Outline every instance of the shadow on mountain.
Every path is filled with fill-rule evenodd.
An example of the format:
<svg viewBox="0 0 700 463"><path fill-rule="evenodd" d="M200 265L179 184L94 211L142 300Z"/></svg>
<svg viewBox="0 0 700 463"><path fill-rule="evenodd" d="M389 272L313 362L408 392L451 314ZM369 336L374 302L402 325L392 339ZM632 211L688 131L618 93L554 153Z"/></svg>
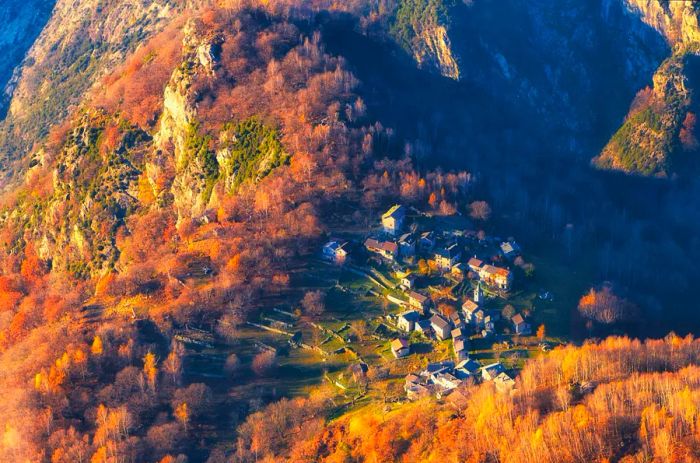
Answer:
<svg viewBox="0 0 700 463"><path fill-rule="evenodd" d="M570 269L580 283L579 297L591 282L612 280L627 288L632 298L644 309L639 321L631 325L631 335L662 335L671 330L684 333L700 329L700 314L688 313L694 281L700 281L700 243L696 237L700 229L700 184L691 180L658 180L597 171L589 163L620 125L637 90L649 84L654 71L669 50L659 35L616 5L603 12L600 5L578 5L578 16L562 16L553 8L511 4L513 9L475 6L458 18L453 41L460 56L463 78L458 82L418 68L413 60L395 44L357 33L352 18L326 16L323 22L324 41L331 52L346 57L361 81L365 100L371 113L398 132L396 138L410 140L409 146L387 146L387 155L400 156L409 151L425 166L442 165L445 169L466 167L478 176L489 201L504 215L494 220L492 232L516 235L532 252L548 256L544 265L556 264ZM560 303L574 309L578 300L573 297ZM581 330L572 324L572 335Z"/></svg>
<svg viewBox="0 0 700 463"><path fill-rule="evenodd" d="M4 0L0 6L0 19L3 25L0 35L0 48L3 52L0 56L0 89L4 89L0 103L0 119L4 118L7 110L11 89L11 81L15 68L20 65L29 50L49 19L55 0L29 0L25 1L11 0Z"/></svg>

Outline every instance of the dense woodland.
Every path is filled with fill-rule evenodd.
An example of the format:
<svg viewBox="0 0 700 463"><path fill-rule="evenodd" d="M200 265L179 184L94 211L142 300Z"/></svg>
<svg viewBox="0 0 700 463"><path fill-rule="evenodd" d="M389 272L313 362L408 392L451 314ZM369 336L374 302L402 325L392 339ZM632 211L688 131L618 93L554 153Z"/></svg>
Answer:
<svg viewBox="0 0 700 463"><path fill-rule="evenodd" d="M236 461L408 462L413 461L482 462L494 461L507 462L689 462L698 460L698 410L700 371L697 366L700 345L697 340L670 335L666 339L646 342L614 337L598 343L587 343L580 347L561 348L530 362L520 374L516 392L512 395L497 393L491 384L469 387L450 396L440 405L432 399L398 406L379 405L361 410L326 424L318 412L323 406L322 397L279 402L251 416L241 428ZM290 430L279 434L278 429Z"/></svg>
<svg viewBox="0 0 700 463"><path fill-rule="evenodd" d="M172 340L174 331L187 325L213 326L223 339L235 340L236 329L267 295L284 294L290 281L285 269L319 243L328 220L355 221L366 216L361 212L397 199L453 212L455 201L468 193L469 174L417 173L408 159L384 159L402 151L390 130L366 117L364 103L354 90L360 85L341 59L326 53L320 35L259 11L211 9L188 19L189 34L215 35L221 44L215 75L192 72L191 94L197 103L197 125L185 127L185 159L203 162L204 180L209 186L202 216L175 208L177 177L185 172L172 157L151 151L166 85L181 69L195 65L183 60L183 21L176 22L137 51L125 65L106 77L76 116L53 130L27 175L27 184L5 198L2 226L2 360L1 387L7 397L2 406L3 438L2 461L102 462L167 461L192 451L192 425L226 397L214 395L207 385L182 383L182 349ZM245 367L264 375L273 360L262 355ZM233 165L217 162L216 151L231 148ZM331 204L340 202L355 213L333 214ZM263 171L250 167L273 154ZM159 163L156 176L147 177L154 163ZM226 182L226 171L235 171L235 179ZM231 134L216 140L218 132Z"/></svg>
<svg viewBox="0 0 700 463"><path fill-rule="evenodd" d="M675 239L686 237L687 228L661 233L642 218L614 215L615 207L605 202L600 215L580 227L570 224L599 205L595 197L575 211L566 209L569 176L541 183L527 174L488 177L494 166L483 163L483 174L435 169L432 144L440 116L418 131L374 100L376 80L369 84L328 33L326 14L355 15L352 31L372 38L380 27L390 27L406 49L412 45L420 20L447 21L445 2L406 2L395 18L396 2L324 2L244 2L232 1L184 11L143 44L127 43L128 58L101 77L66 119L33 146L20 183L3 195L0 219L0 386L5 398L0 405L0 460L61 463L319 461L482 461L486 462L693 461L698 460L699 341L677 337L641 342L621 337L560 348L527 362L513 395L497 394L490 385L473 386L441 404L433 400L412 404L378 403L342 417L329 389L318 386L309 396L266 403L258 398L232 398L231 391L186 379L183 348L175 334L188 327L207 328L222 342L235 346L240 327L269 300L288 299L310 320L324 309L320 293L300 293L290 286L290 270L316 250L330 231L346 226L368 225L371 216L396 201L440 215L468 214L481 225L519 209L522 215L511 217L529 238L545 235L573 261L592 239L601 244L599 278L614 277L629 285L645 285L657 278L650 268L665 257L683 254ZM639 318L637 305L604 284L582 294L578 309L583 317L602 326ZM244 373L274 379L275 355L263 352L246 362L233 355L223 367L231 382ZM662 277L685 289L693 282L692 253ZM236 399L240 415L226 418L224 431L211 422ZM659 255L635 252L660 236ZM685 143L695 144L692 119L683 122ZM394 48L390 59L405 64L407 57ZM571 184L587 184L576 176ZM554 190L556 200L543 199Z"/></svg>

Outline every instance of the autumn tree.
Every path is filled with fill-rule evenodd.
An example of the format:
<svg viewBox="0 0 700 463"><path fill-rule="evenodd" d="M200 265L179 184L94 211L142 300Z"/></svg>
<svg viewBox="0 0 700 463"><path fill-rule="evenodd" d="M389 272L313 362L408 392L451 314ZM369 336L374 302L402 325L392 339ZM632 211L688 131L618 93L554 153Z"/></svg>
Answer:
<svg viewBox="0 0 700 463"><path fill-rule="evenodd" d="M321 315L325 312L325 294L319 290L315 290L306 292L301 302L301 304L306 314L317 317Z"/></svg>
<svg viewBox="0 0 700 463"><path fill-rule="evenodd" d="M445 316L449 317L450 316L457 312L454 306L450 304L444 303L439 303L437 306L438 311Z"/></svg>
<svg viewBox="0 0 700 463"><path fill-rule="evenodd" d="M431 209L436 209L436 208L438 204L437 196L434 191L429 195L428 203Z"/></svg>
<svg viewBox="0 0 700 463"><path fill-rule="evenodd" d="M212 402L212 393L209 387L202 383L194 383L184 388L177 389L174 393L171 402L171 406L175 417L183 426L186 430L188 425L193 419L204 416L210 411Z"/></svg>
<svg viewBox="0 0 700 463"><path fill-rule="evenodd" d="M254 358L252 362L252 368L256 375L261 376L266 376L270 374L274 368L276 361L276 354L272 351L266 350L258 354Z"/></svg>
<svg viewBox="0 0 700 463"><path fill-rule="evenodd" d="M173 413L176 418L183 426L186 432L187 430L190 419L190 414L188 406L186 402L182 402L176 407Z"/></svg>
<svg viewBox="0 0 700 463"><path fill-rule="evenodd" d="M178 342L174 341L171 345L171 350L163 363L163 369L170 379L173 384L180 384L182 373L182 357L184 353L184 347Z"/></svg>
<svg viewBox="0 0 700 463"><path fill-rule="evenodd" d="M486 221L490 218L491 214L491 208L486 201L475 201L469 204L469 209L470 217L476 220Z"/></svg>
<svg viewBox="0 0 700 463"><path fill-rule="evenodd" d="M419 274L426 275L430 274L430 269L428 264L426 260L424 259L420 259L417 264L418 268L417 270Z"/></svg>
<svg viewBox="0 0 700 463"><path fill-rule="evenodd" d="M545 339L546 335L546 329L544 324L541 324L538 328L536 332L536 337L541 341L543 341Z"/></svg>
<svg viewBox="0 0 700 463"><path fill-rule="evenodd" d="M157 375L158 372L157 367L157 360L155 354L149 351L143 358L143 372L149 386L152 391L155 391L156 387Z"/></svg>
<svg viewBox="0 0 700 463"><path fill-rule="evenodd" d="M586 318L604 324L610 324L629 319L634 311L634 305L627 300L615 294L612 285L608 284L604 284L599 288L591 288L588 293L579 300L578 308L580 313Z"/></svg>
<svg viewBox="0 0 700 463"><path fill-rule="evenodd" d="M102 340L100 336L96 335L94 338L92 343L90 349L91 354L95 356L99 356L103 354L104 350L103 344Z"/></svg>
<svg viewBox="0 0 700 463"><path fill-rule="evenodd" d="M28 243L25 247L25 257L21 265L20 272L26 284L34 285L40 277L46 274L47 269L45 264L39 257L32 243Z"/></svg>
<svg viewBox="0 0 700 463"><path fill-rule="evenodd" d="M8 276L0 276L0 312L5 312L13 310L17 305L24 295L17 280Z"/></svg>
<svg viewBox="0 0 700 463"><path fill-rule="evenodd" d="M146 434L146 441L155 454L162 454L180 446L186 437L184 434L185 430L181 422L177 421L169 421L161 424L155 424L150 427ZM164 460L174 462L177 460Z"/></svg>
<svg viewBox="0 0 700 463"><path fill-rule="evenodd" d="M456 208L451 204L444 200L442 200L439 205L439 214L444 216L448 216L453 215L456 213Z"/></svg>

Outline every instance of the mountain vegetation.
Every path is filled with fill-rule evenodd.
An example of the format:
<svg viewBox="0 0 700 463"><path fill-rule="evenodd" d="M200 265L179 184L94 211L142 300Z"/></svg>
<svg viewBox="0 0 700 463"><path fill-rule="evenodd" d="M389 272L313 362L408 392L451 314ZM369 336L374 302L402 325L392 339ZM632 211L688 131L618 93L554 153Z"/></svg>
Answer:
<svg viewBox="0 0 700 463"><path fill-rule="evenodd" d="M318 32L257 9L205 8L164 29L106 77L65 123L57 125L34 152L23 183L4 196L2 219L2 372L0 386L10 399L2 407L3 440L0 459L10 461L170 461L177 455L201 456L197 434L211 411L231 400L202 383L184 381L184 352L174 337L189 326L215 326L226 336L243 325L265 297L290 297L289 270L317 244L326 225L324 210L341 201L358 212L402 196L407 203L426 202L431 194L446 203L464 192L456 187L458 175L430 174L427 178L414 171L409 160L381 160L400 151L388 130L370 120L356 91L359 84L341 57L328 54ZM276 362L266 354L255 357L247 367L264 378Z"/></svg>
<svg viewBox="0 0 700 463"><path fill-rule="evenodd" d="M448 35L448 30L457 6L459 2L452 0L410 0L400 2L393 17L390 32L396 40L410 55L414 56L418 63L422 66L439 70L442 75L458 80L460 69L456 59L453 55L451 44Z"/></svg>
<svg viewBox="0 0 700 463"><path fill-rule="evenodd" d="M697 8L685 2L504 2L502 17L491 2L446 0L298 1L36 1L36 17L19 17L8 26L12 48L0 65L0 84L6 82L7 113L0 123L0 392L0 461L121 463L132 462L361 462L366 461L573 462L694 461L699 459L700 343L691 336L641 341L626 336L583 342L581 332L607 334L613 330L692 329L692 313L678 320L659 309L686 299L700 273L694 156L699 148L696 129ZM550 320L537 320L536 336L507 333L517 346L479 338L478 356L495 355L519 373L512 393L497 391L492 382L466 384L450 396L407 402L401 383L406 370L453 355L444 343L402 364L377 347L389 316L388 266L365 275L363 268L348 266L383 290L343 284L318 259L319 249L339 231L364 241L377 215L399 202L415 220L451 225L504 266L509 259L491 249L506 243L487 235L511 226L538 252L536 265L518 256L509 265L520 281L556 283L557 303L545 288L515 295L521 320L533 307L565 326L570 339L551 337ZM663 178L685 175L688 183L661 192L636 184L610 193L588 162L606 142L594 166ZM456 315L454 291L467 292L462 283L433 293L438 313ZM442 278L434 261L421 260L416 273L432 283ZM346 347L347 340L376 348L369 356ZM517 309L505 302L497 310L509 324ZM265 337L270 331L290 337L280 348ZM268 326L258 323L272 310L281 317ZM382 307L356 302L378 294ZM340 310L356 316L338 327ZM322 347L353 361L345 366ZM20 11L16 2L0 12ZM370 311L384 322L370 324Z"/></svg>
<svg viewBox="0 0 700 463"><path fill-rule="evenodd" d="M325 423L319 398L280 402L250 416L242 427L237 456L242 461L257 461L388 462L433 461L574 462L693 461L700 457L697 450L698 392L698 340L671 335L664 340L640 342L626 338L610 338L604 341L559 349L530 362L520 375L517 392L511 396L496 392L491 384L467 387L457 397L449 396L442 404L430 400L400 405L376 405ZM281 428L299 431L283 434L275 432Z"/></svg>
<svg viewBox="0 0 700 463"><path fill-rule="evenodd" d="M644 175L664 177L682 172L697 171L695 135L695 126L691 124L698 104L694 95L697 84L697 53L700 48L700 28L697 17L697 6L691 2L674 2L666 4L662 2L631 2L641 13L644 20L659 30L673 48L672 55L664 61L654 75L652 88L645 88L638 93L623 124L593 163L599 167Z"/></svg>

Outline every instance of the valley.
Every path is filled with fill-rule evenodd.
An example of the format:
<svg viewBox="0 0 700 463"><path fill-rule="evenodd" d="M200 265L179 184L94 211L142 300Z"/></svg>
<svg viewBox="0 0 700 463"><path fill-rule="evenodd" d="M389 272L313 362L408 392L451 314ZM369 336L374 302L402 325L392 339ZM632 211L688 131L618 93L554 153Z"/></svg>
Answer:
<svg viewBox="0 0 700 463"><path fill-rule="evenodd" d="M0 39L9 51L0 67L7 102L0 126L0 390L0 461L120 463L384 462L405 461L534 462L689 462L699 460L700 350L694 288L700 279L700 186L697 168L696 105L698 8L690 1L636 0L533 2L479 0L269 1L88 0L20 3L10 1L0 12L13 17Z"/></svg>

